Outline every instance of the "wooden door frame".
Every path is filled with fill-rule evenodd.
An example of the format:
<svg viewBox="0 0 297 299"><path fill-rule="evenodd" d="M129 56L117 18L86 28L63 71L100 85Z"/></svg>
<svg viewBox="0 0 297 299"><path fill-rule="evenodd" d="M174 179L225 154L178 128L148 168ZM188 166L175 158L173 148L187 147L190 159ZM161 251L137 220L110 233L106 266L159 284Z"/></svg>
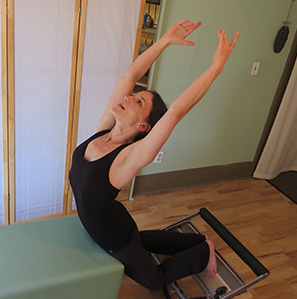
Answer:
<svg viewBox="0 0 297 299"><path fill-rule="evenodd" d="M85 34L87 7L87 0L76 0L75 7L72 54L71 77L70 87L69 106L68 126L66 156L64 185L63 206L63 214L66 215L77 213L72 209L72 190L68 179L70 168L71 168L72 154L77 144L78 121L79 115L79 111L81 88L83 58Z"/></svg>
<svg viewBox="0 0 297 299"><path fill-rule="evenodd" d="M3 141L3 183L4 205L4 224L10 224L15 222L15 121L14 119L15 111L14 64L14 0L6 0L1 2L1 46L2 76L2 119Z"/></svg>
<svg viewBox="0 0 297 299"><path fill-rule="evenodd" d="M145 9L146 1L147 0L141 0L140 7L138 23L136 35L135 45L134 49L133 62L138 56L139 48L141 36L142 30L143 18Z"/></svg>
<svg viewBox="0 0 297 299"><path fill-rule="evenodd" d="M2 123L3 155L3 189L4 211L4 224L9 224L9 183L8 178L9 174L8 157L8 104L8 67L7 63L8 59L7 57L8 53L7 44L7 0L3 0L5 1L1 1L1 62L2 84Z"/></svg>

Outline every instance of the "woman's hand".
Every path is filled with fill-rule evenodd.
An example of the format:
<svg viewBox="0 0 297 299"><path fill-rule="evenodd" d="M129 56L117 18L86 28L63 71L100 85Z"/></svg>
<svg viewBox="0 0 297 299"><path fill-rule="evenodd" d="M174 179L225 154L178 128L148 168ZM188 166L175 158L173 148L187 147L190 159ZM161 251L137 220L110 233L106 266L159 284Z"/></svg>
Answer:
<svg viewBox="0 0 297 299"><path fill-rule="evenodd" d="M239 33L237 31L235 34L231 43L229 45L228 39L225 34L225 30L221 30L217 32L219 39L219 44L216 50L212 60L212 66L216 68L218 75L223 69L224 65L229 57L237 41Z"/></svg>
<svg viewBox="0 0 297 299"><path fill-rule="evenodd" d="M182 20L172 26L164 35L163 37L169 40L170 45L171 44L185 45L192 46L196 44L194 42L185 40L186 37L195 30L201 25L201 22L200 22L196 24L193 22L188 21L190 20Z"/></svg>

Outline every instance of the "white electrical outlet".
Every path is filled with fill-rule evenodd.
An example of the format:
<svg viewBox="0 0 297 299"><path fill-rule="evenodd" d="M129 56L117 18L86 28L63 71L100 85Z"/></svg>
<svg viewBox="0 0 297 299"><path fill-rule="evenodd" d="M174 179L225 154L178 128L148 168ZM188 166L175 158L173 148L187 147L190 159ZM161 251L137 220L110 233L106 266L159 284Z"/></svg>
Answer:
<svg viewBox="0 0 297 299"><path fill-rule="evenodd" d="M254 62L252 67L251 74L253 76L259 75L258 74L260 66L260 62Z"/></svg>
<svg viewBox="0 0 297 299"><path fill-rule="evenodd" d="M155 165L157 163L161 163L164 155L164 151L163 153L162 151L158 153L154 161Z"/></svg>

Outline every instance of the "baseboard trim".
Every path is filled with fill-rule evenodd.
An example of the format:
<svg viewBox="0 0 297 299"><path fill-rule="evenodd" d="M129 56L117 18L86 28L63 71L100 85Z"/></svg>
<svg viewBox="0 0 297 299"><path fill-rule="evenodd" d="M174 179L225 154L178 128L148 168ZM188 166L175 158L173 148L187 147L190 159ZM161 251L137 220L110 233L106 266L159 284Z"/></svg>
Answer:
<svg viewBox="0 0 297 299"><path fill-rule="evenodd" d="M214 183L233 180L250 178L252 176L253 168L253 162L244 162L219 166L191 169L147 175L137 176L135 180L133 195L134 196L156 193L169 191Z"/></svg>

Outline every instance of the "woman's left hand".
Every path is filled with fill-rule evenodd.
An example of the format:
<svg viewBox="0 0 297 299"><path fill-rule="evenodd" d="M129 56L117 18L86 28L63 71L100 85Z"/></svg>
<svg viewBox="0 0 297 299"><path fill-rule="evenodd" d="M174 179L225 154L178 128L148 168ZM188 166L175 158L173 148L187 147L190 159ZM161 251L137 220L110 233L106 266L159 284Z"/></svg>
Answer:
<svg viewBox="0 0 297 299"><path fill-rule="evenodd" d="M195 30L201 25L201 21L196 24L195 23L185 19L180 21L175 24L165 33L163 37L169 40L170 44L186 45L191 46L195 45L194 41L189 41L185 40L186 37Z"/></svg>

